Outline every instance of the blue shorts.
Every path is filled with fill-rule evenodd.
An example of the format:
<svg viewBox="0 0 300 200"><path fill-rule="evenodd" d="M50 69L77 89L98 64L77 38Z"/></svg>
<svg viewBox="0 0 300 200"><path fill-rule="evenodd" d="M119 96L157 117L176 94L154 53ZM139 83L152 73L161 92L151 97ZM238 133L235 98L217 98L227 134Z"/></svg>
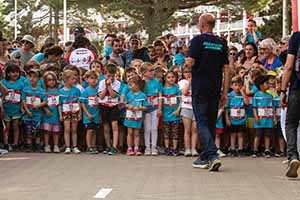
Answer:
<svg viewBox="0 0 300 200"><path fill-rule="evenodd" d="M38 121L23 121L24 134L25 132L26 136L31 137L39 137L41 132L41 123Z"/></svg>
<svg viewBox="0 0 300 200"><path fill-rule="evenodd" d="M4 121L8 121L6 122L14 120L19 119L21 118L21 114L13 115L14 116L4 114Z"/></svg>
<svg viewBox="0 0 300 200"><path fill-rule="evenodd" d="M99 129L100 128L100 124L97 124L93 122L85 124L84 123L86 130L94 130L95 130L95 131Z"/></svg>
<svg viewBox="0 0 300 200"><path fill-rule="evenodd" d="M256 130L256 134L254 135L259 136L267 136L271 137L272 135L272 128L256 128L258 129L254 129Z"/></svg>

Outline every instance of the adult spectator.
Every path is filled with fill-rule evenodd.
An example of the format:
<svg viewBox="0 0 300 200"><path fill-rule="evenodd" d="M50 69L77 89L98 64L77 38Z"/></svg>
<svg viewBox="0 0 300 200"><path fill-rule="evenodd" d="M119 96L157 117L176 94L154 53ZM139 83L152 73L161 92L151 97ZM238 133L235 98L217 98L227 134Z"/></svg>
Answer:
<svg viewBox="0 0 300 200"><path fill-rule="evenodd" d="M35 38L33 36L29 35L25 35L22 39L21 41L22 45L22 48L18 50L15 51L12 55L13 58L15 59L19 59L21 62L23 66L34 56L33 49L34 51L35 42Z"/></svg>
<svg viewBox="0 0 300 200"><path fill-rule="evenodd" d="M4 73L4 67L5 65L9 60L10 59L8 54L6 50L6 41L1 35L0 38L0 78L4 78L2 76Z"/></svg>
<svg viewBox="0 0 300 200"><path fill-rule="evenodd" d="M112 53L110 55L103 58L102 63L104 65L110 60L114 61L120 67L125 68L126 58L121 55L121 51L122 47L120 46L122 45L120 40L116 38L112 42Z"/></svg>
<svg viewBox="0 0 300 200"><path fill-rule="evenodd" d="M264 56L265 58L260 62L266 67L264 68L268 71L271 70L276 71L276 69L282 66L282 64L279 58L274 52L276 45L275 41L273 39L269 38L268 38L261 41L260 46L260 48L263 52L264 50Z"/></svg>
<svg viewBox="0 0 300 200"><path fill-rule="evenodd" d="M153 61L154 61L154 64L158 64L168 69L172 66L172 61L169 54L168 53L168 49L165 43L161 40L155 40L153 44L155 51L155 57Z"/></svg>
<svg viewBox="0 0 300 200"><path fill-rule="evenodd" d="M192 67L192 105L196 120L198 129L198 133L201 139L203 145L203 149L198 159L193 162L193 167L207 169L210 171L217 171L221 165L221 161L218 158L217 149L215 144L217 115L219 104L222 108L225 105L229 88L230 76L230 71L228 59L228 50L226 41L213 34L213 29L215 25L215 17L209 13L205 13L200 16L199 21L200 35L193 38L190 44L189 53L186 63L187 66ZM221 91L223 76L224 71L224 81L223 88Z"/></svg>
<svg viewBox="0 0 300 200"><path fill-rule="evenodd" d="M39 53L35 54L31 59L32 60L38 63L39 63L43 60L45 56L45 52L50 48L53 46L54 46L55 42L54 39L52 40L48 38L47 38L41 48Z"/></svg>
<svg viewBox="0 0 300 200"><path fill-rule="evenodd" d="M141 48L141 41L136 37L131 37L129 43L129 47L130 49L126 51L122 54L125 58L126 62L125 66L126 68L131 67L131 64L132 60L137 59L141 60L144 62L150 62L150 56L149 56L147 48Z"/></svg>
<svg viewBox="0 0 300 200"><path fill-rule="evenodd" d="M300 106L300 73L299 69L300 53L300 32L295 32L291 37L290 42L289 40L288 54L284 70L281 88L280 100L283 107L287 107L286 122L286 128L287 146L288 168L286 172L286 176L290 178L295 178L298 176L297 171L300 165L298 152L297 147L297 129L299 124L300 118L300 114L299 110ZM288 104L286 99L288 86L289 84Z"/></svg>
<svg viewBox="0 0 300 200"><path fill-rule="evenodd" d="M58 46L53 46L49 48L45 51L43 60L40 61L41 66L43 64L59 63L58 62L60 61L61 57L64 53L64 51Z"/></svg>
<svg viewBox="0 0 300 200"><path fill-rule="evenodd" d="M86 37L86 33L83 27L79 26L76 26L73 30L74 39L76 40L77 37ZM92 44L89 41L89 46L87 48L94 52L97 56L98 55L98 51L97 47Z"/></svg>
<svg viewBox="0 0 300 200"><path fill-rule="evenodd" d="M112 41L118 37L114 34L107 34L104 39L104 55L102 56L106 57L111 55L110 54L112 53Z"/></svg>
<svg viewBox="0 0 300 200"><path fill-rule="evenodd" d="M257 31L256 21L252 19L249 19L248 22L246 33L247 34L243 36L242 40L242 44L244 44L244 45L249 42L253 43L257 45L258 45L259 41L262 40L262 35L261 33Z"/></svg>
<svg viewBox="0 0 300 200"><path fill-rule="evenodd" d="M254 62L257 58L258 52L257 47L254 43L248 42L250 43L246 43L244 50L245 48L245 55L244 60L243 58L241 65L242 63L242 66L246 68L247 71L248 69L253 67Z"/></svg>
<svg viewBox="0 0 300 200"><path fill-rule="evenodd" d="M288 46L289 36L285 36L287 37L283 37L279 43L279 49L280 51L279 58L282 64L285 65L288 53Z"/></svg>

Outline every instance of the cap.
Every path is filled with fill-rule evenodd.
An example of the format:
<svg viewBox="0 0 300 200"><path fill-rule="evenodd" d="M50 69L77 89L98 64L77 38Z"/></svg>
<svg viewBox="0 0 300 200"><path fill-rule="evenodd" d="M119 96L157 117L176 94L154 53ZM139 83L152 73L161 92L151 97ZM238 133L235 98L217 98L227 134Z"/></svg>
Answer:
<svg viewBox="0 0 300 200"><path fill-rule="evenodd" d="M80 33L85 34L85 31L83 27L79 26L78 26L74 28L73 31L74 34L82 34Z"/></svg>
<svg viewBox="0 0 300 200"><path fill-rule="evenodd" d="M21 41L21 42L26 41L27 41L33 44L34 46L35 44L35 38L33 36L29 35L24 35Z"/></svg>
<svg viewBox="0 0 300 200"><path fill-rule="evenodd" d="M40 78L41 76L40 70L38 69L30 69L28 73L28 76L30 74L34 74Z"/></svg>
<svg viewBox="0 0 300 200"><path fill-rule="evenodd" d="M271 70L267 72L267 75L270 76L276 77L277 75L277 73L275 71Z"/></svg>

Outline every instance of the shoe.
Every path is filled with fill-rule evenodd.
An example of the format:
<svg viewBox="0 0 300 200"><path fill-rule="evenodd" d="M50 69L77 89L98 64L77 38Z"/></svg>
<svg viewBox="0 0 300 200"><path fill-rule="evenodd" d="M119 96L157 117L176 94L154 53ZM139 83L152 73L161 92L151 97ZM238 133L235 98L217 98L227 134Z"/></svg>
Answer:
<svg viewBox="0 0 300 200"><path fill-rule="evenodd" d="M134 153L136 156L141 156L142 154L139 149L140 148L135 148Z"/></svg>
<svg viewBox="0 0 300 200"><path fill-rule="evenodd" d="M44 150L45 153L51 153L51 149L49 145L45 145Z"/></svg>
<svg viewBox="0 0 300 200"><path fill-rule="evenodd" d="M11 152L13 151L13 148L11 144L8 144L8 151Z"/></svg>
<svg viewBox="0 0 300 200"><path fill-rule="evenodd" d="M166 149L164 147L160 147L158 145L157 149L158 153L159 154L163 155L166 154Z"/></svg>
<svg viewBox="0 0 300 200"><path fill-rule="evenodd" d="M89 147L88 147L86 151L86 154L94 154L93 148Z"/></svg>
<svg viewBox="0 0 300 200"><path fill-rule="evenodd" d="M111 150L108 152L108 155L116 155L117 153L117 149L113 147L109 149Z"/></svg>
<svg viewBox="0 0 300 200"><path fill-rule="evenodd" d="M224 153L219 149L218 148L217 153L219 156L220 157L226 157L226 154Z"/></svg>
<svg viewBox="0 0 300 200"><path fill-rule="evenodd" d="M244 156L244 150L243 149L239 149L237 152L237 156L241 157Z"/></svg>
<svg viewBox="0 0 300 200"><path fill-rule="evenodd" d="M66 147L65 151L63 152L66 154L70 154L71 152L71 148L70 147Z"/></svg>
<svg viewBox="0 0 300 200"><path fill-rule="evenodd" d="M211 171L215 172L220 170L218 169L220 168L222 164L220 160L217 158L216 158L212 160L210 166L208 170Z"/></svg>
<svg viewBox="0 0 300 200"><path fill-rule="evenodd" d="M237 157L237 155L238 155L236 150L235 149L231 149L230 152L231 157Z"/></svg>
<svg viewBox="0 0 300 200"><path fill-rule="evenodd" d="M96 147L92 147L93 154L99 154L99 153Z"/></svg>
<svg viewBox="0 0 300 200"><path fill-rule="evenodd" d="M32 144L27 144L25 147L25 152L28 153L32 153L33 152L33 148Z"/></svg>
<svg viewBox="0 0 300 200"><path fill-rule="evenodd" d="M165 153L167 156L171 156L172 154L172 150L169 148L165 148Z"/></svg>
<svg viewBox="0 0 300 200"><path fill-rule="evenodd" d="M79 147L73 147L72 150L72 152L76 154L80 154L82 152L77 148Z"/></svg>
<svg viewBox="0 0 300 200"><path fill-rule="evenodd" d="M60 153L60 151L59 147L55 145L53 149L53 152L56 153Z"/></svg>
<svg viewBox="0 0 300 200"><path fill-rule="evenodd" d="M268 150L267 149L264 153L265 158L271 158L271 152Z"/></svg>
<svg viewBox="0 0 300 200"><path fill-rule="evenodd" d="M152 148L151 153L152 156L157 156L158 154L158 150L156 148Z"/></svg>
<svg viewBox="0 0 300 200"><path fill-rule="evenodd" d="M110 151L110 147L106 147L103 152L103 154L108 154Z"/></svg>
<svg viewBox="0 0 300 200"><path fill-rule="evenodd" d="M133 148L129 148L128 147L127 152L126 154L130 156L134 155L136 153L131 149Z"/></svg>
<svg viewBox="0 0 300 200"><path fill-rule="evenodd" d="M10 147L12 147L12 151L17 152L19 152L19 145L18 144L14 144Z"/></svg>
<svg viewBox="0 0 300 200"><path fill-rule="evenodd" d="M192 157L196 157L199 156L199 155L196 149L192 149L191 151Z"/></svg>
<svg viewBox="0 0 300 200"><path fill-rule="evenodd" d="M2 157L4 155L8 153L8 151L4 149L0 149L0 157Z"/></svg>
<svg viewBox="0 0 300 200"><path fill-rule="evenodd" d="M188 157L192 156L192 153L190 149L186 149L184 153L185 158L186 157Z"/></svg>
<svg viewBox="0 0 300 200"><path fill-rule="evenodd" d="M256 158L258 156L258 152L257 151L253 151L252 158Z"/></svg>
<svg viewBox="0 0 300 200"><path fill-rule="evenodd" d="M296 178L298 176L297 171L300 165L300 164L299 160L295 159L294 159L290 161L288 167L288 168L285 175L287 176L285 177L292 178Z"/></svg>
<svg viewBox="0 0 300 200"><path fill-rule="evenodd" d="M209 164L208 160L202 160L200 157L192 163L192 165L194 168L207 169L209 168Z"/></svg>
<svg viewBox="0 0 300 200"><path fill-rule="evenodd" d="M4 144L3 147L5 151L6 149L9 153L9 145L8 144Z"/></svg>
<svg viewBox="0 0 300 200"><path fill-rule="evenodd" d="M151 149L150 148L146 148L144 154L146 156L150 156L151 154Z"/></svg>
<svg viewBox="0 0 300 200"><path fill-rule="evenodd" d="M281 157L285 157L285 152L280 152L279 155Z"/></svg>

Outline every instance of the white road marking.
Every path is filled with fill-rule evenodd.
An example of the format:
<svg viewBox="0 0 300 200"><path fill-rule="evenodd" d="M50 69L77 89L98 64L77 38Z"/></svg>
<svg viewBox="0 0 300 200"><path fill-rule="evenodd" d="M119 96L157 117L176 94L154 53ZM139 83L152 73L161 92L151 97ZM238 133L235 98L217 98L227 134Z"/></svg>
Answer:
<svg viewBox="0 0 300 200"><path fill-rule="evenodd" d="M93 198L103 199L107 197L106 196L112 191L112 188L101 188L95 195Z"/></svg>
<svg viewBox="0 0 300 200"><path fill-rule="evenodd" d="M3 161L1 160L5 161L18 160L27 160L31 158L28 157L18 157L14 158L0 158L0 161Z"/></svg>

